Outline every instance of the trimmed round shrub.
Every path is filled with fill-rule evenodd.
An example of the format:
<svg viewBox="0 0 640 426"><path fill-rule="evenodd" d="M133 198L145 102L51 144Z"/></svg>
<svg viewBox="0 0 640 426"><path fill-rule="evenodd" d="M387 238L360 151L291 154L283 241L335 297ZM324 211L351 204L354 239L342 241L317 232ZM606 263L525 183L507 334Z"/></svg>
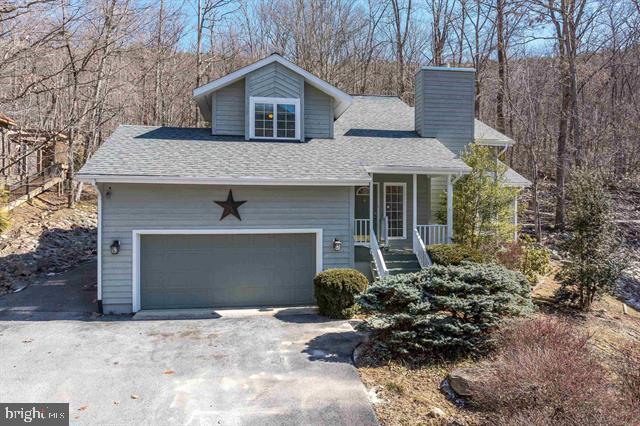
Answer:
<svg viewBox="0 0 640 426"><path fill-rule="evenodd" d="M331 269L318 273L314 279L315 296L319 309L320 314L337 319L344 319L351 318L354 314L356 310L355 303L355 297L365 291L368 285L368 280L362 273L356 270L344 268L346 269Z"/></svg>
<svg viewBox="0 0 640 426"><path fill-rule="evenodd" d="M389 276L375 282L357 301L361 309L370 315L358 326L359 330L369 333L380 354L387 357L410 357L427 353L455 357L460 355L482 353L491 346L491 334L505 319L528 314L534 310L531 298L531 287L525 276L498 265L464 262L460 265L443 266L437 265L413 274Z"/></svg>
<svg viewBox="0 0 640 426"><path fill-rule="evenodd" d="M467 246L459 244L437 244L428 246L427 249L429 255L433 263L441 265L458 265L465 261L480 263L484 261L483 255L477 250Z"/></svg>

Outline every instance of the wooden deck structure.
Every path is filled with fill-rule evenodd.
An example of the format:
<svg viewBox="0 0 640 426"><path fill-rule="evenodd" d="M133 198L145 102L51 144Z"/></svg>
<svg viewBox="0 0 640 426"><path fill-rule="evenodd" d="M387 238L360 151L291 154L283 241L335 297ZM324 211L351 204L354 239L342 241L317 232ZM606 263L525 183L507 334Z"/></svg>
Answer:
<svg viewBox="0 0 640 426"><path fill-rule="evenodd" d="M11 210L56 185L61 185L64 181L66 175L68 159L68 138L66 134L60 132L16 128L16 122L0 112L0 182L8 192L8 209Z"/></svg>

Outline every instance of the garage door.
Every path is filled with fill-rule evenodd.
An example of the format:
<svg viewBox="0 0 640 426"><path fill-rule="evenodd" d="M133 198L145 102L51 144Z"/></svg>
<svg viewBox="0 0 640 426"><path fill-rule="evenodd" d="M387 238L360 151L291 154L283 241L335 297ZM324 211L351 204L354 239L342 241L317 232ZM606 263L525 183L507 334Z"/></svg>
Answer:
<svg viewBox="0 0 640 426"><path fill-rule="evenodd" d="M141 235L140 246L140 296L142 309L300 305L314 303L312 281L316 271L315 234L236 234L232 235Z"/></svg>

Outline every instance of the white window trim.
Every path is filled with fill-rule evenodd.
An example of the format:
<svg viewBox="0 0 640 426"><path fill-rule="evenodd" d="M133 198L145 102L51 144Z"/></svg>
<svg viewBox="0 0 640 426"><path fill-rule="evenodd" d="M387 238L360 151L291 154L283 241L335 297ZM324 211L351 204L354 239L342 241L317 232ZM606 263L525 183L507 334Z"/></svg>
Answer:
<svg viewBox="0 0 640 426"><path fill-rule="evenodd" d="M323 228L290 228L284 229L276 228L266 229L236 228L230 228L228 229L136 229L132 230L132 311L137 312L141 310L141 299L140 288L141 272L140 263L141 235L232 235L241 234L245 235L260 234L315 234L316 238L315 252L316 256L316 273L322 272L323 268Z"/></svg>
<svg viewBox="0 0 640 426"><path fill-rule="evenodd" d="M398 239L406 239L407 221L407 184L404 182L384 182L383 187L383 202L382 211L386 216L386 204L387 200L386 188L389 186L403 186L403 233L401 237L388 237L389 240Z"/></svg>
<svg viewBox="0 0 640 426"><path fill-rule="evenodd" d="M250 97L250 138L253 139L289 140L300 140L301 127L300 106L300 99L296 98L257 97ZM264 136L256 137L255 132L255 103L262 103L273 104L274 108L274 118L273 137L268 137ZM277 104L293 104L295 107L295 137L291 138L283 137L277 137Z"/></svg>

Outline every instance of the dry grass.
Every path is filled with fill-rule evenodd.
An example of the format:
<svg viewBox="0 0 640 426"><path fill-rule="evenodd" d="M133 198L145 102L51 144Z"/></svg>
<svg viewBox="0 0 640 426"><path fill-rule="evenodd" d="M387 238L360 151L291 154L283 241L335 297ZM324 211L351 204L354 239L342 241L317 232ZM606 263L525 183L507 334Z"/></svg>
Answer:
<svg viewBox="0 0 640 426"><path fill-rule="evenodd" d="M375 389L377 395L382 401L373 405L379 420L384 425L406 425L410 424L431 425L441 425L448 424L454 420L463 425L480 424L474 413L457 408L439 389L440 384L453 365L437 364L415 366L393 362L382 365L376 365L377 360L369 358L365 355L358 361L358 367L362 380L368 390ZM429 412L436 407L444 411L445 418L433 418Z"/></svg>
<svg viewBox="0 0 640 426"><path fill-rule="evenodd" d="M557 315L573 321L591 336L591 342L605 363L612 360L620 347L624 346L629 341L640 341L640 313L631 307L627 307L627 315L623 311L623 303L613 296L608 295L595 302L590 313L581 313L556 305L552 295L559 286L553 276L558 267L555 267L553 272L547 276L535 287L532 295L535 303L539 306L541 311L548 314Z"/></svg>
<svg viewBox="0 0 640 426"><path fill-rule="evenodd" d="M382 425L437 425L455 422L463 425L486 424L491 422L480 413L464 408L459 408L446 398L439 388L441 382L452 369L461 365L436 363L419 366L402 364L394 362L378 365L374 360L365 358L358 365L359 372L367 389L379 389L377 394L383 401L373 406ZM591 313L584 314L556 305L552 295L558 286L551 272L534 288L533 297L540 310L538 317L553 316L568 321L582 332L590 336L589 343L595 357L605 368L606 373L613 383L622 383L619 375L620 349L634 342L640 341L640 313L628 306L627 315L623 314L623 303L610 295L595 303ZM447 416L442 419L435 419L428 414L435 407L441 408ZM464 361L464 365L471 365L473 361Z"/></svg>

